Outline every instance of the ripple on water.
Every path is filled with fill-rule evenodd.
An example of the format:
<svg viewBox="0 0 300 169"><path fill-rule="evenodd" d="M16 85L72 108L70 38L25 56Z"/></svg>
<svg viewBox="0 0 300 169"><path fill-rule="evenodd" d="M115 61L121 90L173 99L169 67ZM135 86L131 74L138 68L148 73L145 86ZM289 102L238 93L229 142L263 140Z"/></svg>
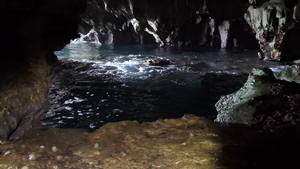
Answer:
<svg viewBox="0 0 300 169"><path fill-rule="evenodd" d="M46 112L44 124L57 127L76 127L85 128L89 130L94 130L108 122L127 120L150 121L156 120L162 118L176 118L181 116L185 113L189 113L214 118L216 113L214 105L221 95L225 95L234 91L241 87L247 77L246 73L250 71L253 67L260 67L267 66L256 59L255 52L235 53L230 53L215 51L193 52L177 52L163 50L155 48L146 49L138 48L104 48L87 44L74 44L70 45L61 51L57 53L61 61L60 65L56 68L54 82L51 88L49 98L51 106L47 114ZM165 67L151 66L146 61L157 57L170 60L171 64Z"/></svg>

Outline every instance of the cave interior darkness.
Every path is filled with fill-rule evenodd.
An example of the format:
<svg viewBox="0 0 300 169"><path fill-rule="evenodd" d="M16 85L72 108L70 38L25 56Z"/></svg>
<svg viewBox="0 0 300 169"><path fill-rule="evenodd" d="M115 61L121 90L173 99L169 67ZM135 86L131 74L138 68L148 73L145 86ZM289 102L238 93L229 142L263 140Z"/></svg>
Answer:
<svg viewBox="0 0 300 169"><path fill-rule="evenodd" d="M110 169L157 168L188 169L193 168L214 169L299 168L298 158L300 135L300 23L300 0L49 0L1 0L0 5L1 26L0 99L0 169L16 168L25 169L65 169Z"/></svg>

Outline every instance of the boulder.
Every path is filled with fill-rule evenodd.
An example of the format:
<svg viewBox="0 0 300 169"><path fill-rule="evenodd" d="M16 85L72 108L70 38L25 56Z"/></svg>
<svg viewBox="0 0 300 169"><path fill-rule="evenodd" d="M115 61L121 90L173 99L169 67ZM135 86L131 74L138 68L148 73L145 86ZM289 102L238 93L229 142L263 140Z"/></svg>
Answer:
<svg viewBox="0 0 300 169"><path fill-rule="evenodd" d="M151 59L147 60L147 63L151 66L159 66L163 67L167 66L171 64L171 61L167 59L157 58L153 58L155 59Z"/></svg>
<svg viewBox="0 0 300 169"><path fill-rule="evenodd" d="M215 121L222 123L235 123L253 126L263 129L274 130L298 125L300 121L300 114L299 110L300 104L299 100L300 96L299 73L299 65L291 65L293 66L288 66L271 69L254 69L250 74L247 81L241 89L234 93L226 96L222 96L220 100L216 103L216 108L219 113Z"/></svg>
<svg viewBox="0 0 300 169"><path fill-rule="evenodd" d="M216 108L219 113L215 121L223 123L239 123L249 125L253 124L253 116L255 112L255 107L250 104L252 99L258 97L271 94L272 79L266 71L258 69L254 69L250 74L247 81L241 89L234 93L226 96L222 96L220 100L216 104Z"/></svg>

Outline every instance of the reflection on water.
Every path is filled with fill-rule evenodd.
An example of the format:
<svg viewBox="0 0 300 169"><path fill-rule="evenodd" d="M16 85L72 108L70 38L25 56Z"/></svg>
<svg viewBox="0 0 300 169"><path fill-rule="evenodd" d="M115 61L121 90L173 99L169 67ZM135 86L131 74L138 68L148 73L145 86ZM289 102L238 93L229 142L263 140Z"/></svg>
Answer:
<svg viewBox="0 0 300 169"><path fill-rule="evenodd" d="M56 68L54 81L50 91L50 110L45 116L44 124L59 127L78 127L93 130L108 122L127 120L150 121L162 118L173 118L182 116L185 113L189 113L207 117L213 119L216 114L214 103L218 100L220 96L230 93L238 89L246 79L248 72L254 67L266 66L257 59L254 51L241 52L209 51L185 52L169 49L150 47L142 47L131 46L114 48L112 47L101 47L86 43L80 43L78 44L72 44L56 54L60 57L60 63ZM167 59L171 61L170 65L163 67L148 65L147 60L156 58Z"/></svg>

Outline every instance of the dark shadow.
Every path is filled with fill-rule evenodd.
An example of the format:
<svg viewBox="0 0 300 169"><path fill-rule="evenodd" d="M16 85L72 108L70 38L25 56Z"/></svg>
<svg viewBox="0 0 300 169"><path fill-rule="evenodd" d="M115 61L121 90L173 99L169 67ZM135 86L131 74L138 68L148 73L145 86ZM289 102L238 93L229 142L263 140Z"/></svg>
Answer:
<svg viewBox="0 0 300 169"><path fill-rule="evenodd" d="M299 158L298 154L300 150L299 140L300 142L300 132L299 128L293 128L287 129L273 133L269 132L258 131L257 129L251 128L244 126L229 126L220 128L220 133L223 137L223 141L224 145L222 154L220 154L220 161L221 165L225 166L229 169L273 169L277 168L286 169L293 169L299 168Z"/></svg>

